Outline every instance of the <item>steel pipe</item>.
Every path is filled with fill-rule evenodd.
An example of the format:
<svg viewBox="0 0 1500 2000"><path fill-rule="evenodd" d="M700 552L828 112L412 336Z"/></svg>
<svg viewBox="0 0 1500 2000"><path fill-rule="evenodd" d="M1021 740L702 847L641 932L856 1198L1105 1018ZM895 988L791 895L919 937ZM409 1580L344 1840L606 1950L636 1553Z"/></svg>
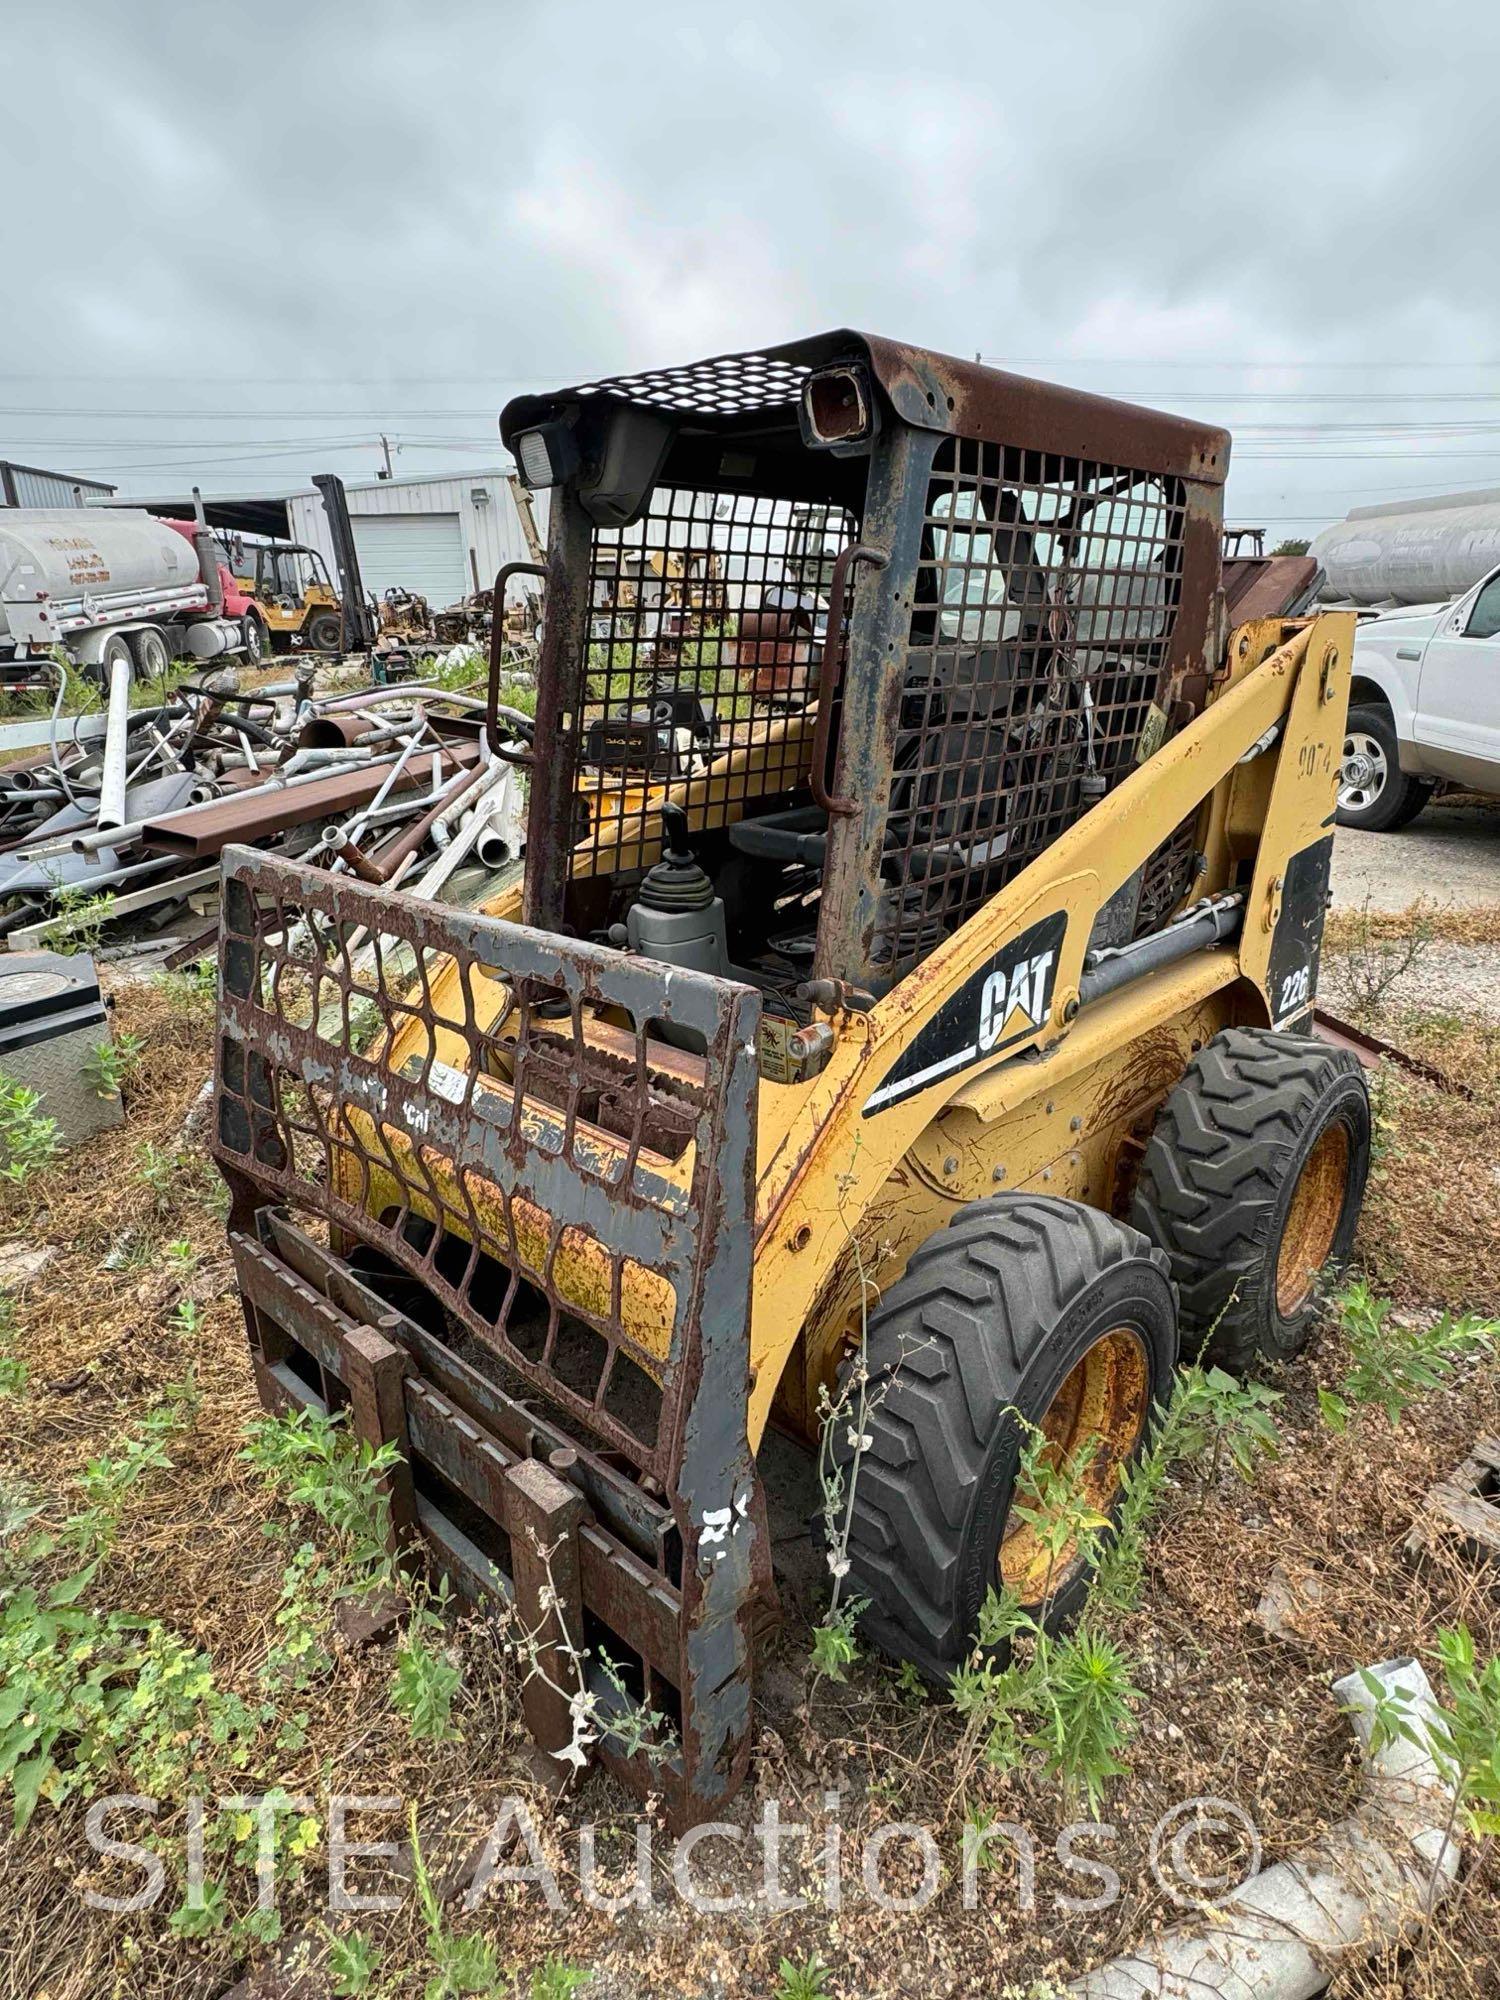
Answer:
<svg viewBox="0 0 1500 2000"><path fill-rule="evenodd" d="M368 856L350 840L344 841L337 850L340 857L364 881L383 886L391 883L400 865L414 855L427 838L435 821L453 808L482 782L486 774L486 766L460 772L446 784L429 810L403 830L375 860Z"/></svg>

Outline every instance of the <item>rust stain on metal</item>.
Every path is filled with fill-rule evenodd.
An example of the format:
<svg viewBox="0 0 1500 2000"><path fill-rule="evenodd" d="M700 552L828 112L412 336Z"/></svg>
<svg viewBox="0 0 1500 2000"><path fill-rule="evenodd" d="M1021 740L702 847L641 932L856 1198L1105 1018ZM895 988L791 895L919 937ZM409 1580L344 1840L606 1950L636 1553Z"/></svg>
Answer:
<svg viewBox="0 0 1500 2000"><path fill-rule="evenodd" d="M601 1566L597 1541L584 1569L622 1621L639 1630L641 1593L651 1592L652 1652L683 1719L675 1773L658 1774L682 1820L710 1810L739 1783L749 1751L749 1622L769 1586L769 1557L746 1420L758 996L735 984L489 919L438 911L392 892L234 849L226 857L215 1154L233 1192L232 1226L244 1237L280 1205L317 1217L427 1291L475 1342L570 1421L601 1495L607 1454L631 1466L641 1491L664 1497L674 1532L658 1541L658 1579L649 1582L622 1550ZM330 1300L305 1308L249 1254L236 1255L255 1330L261 1395L280 1406L302 1394L291 1351L298 1342L329 1382L358 1361ZM423 1411L411 1443L504 1528L508 1517L471 1420L436 1423L432 1403L408 1385L407 1412ZM501 1550L479 1562L473 1543L429 1504L418 1510L429 1544L471 1593L516 1588ZM701 1036L703 1057L684 1055L646 1032L657 1021ZM677 1617L669 1664L659 1618L670 1601ZM371 938L371 964L349 951L355 931ZM397 1038L412 1052L399 1070L384 1060ZM399 1314L381 1330L401 1338Z"/></svg>

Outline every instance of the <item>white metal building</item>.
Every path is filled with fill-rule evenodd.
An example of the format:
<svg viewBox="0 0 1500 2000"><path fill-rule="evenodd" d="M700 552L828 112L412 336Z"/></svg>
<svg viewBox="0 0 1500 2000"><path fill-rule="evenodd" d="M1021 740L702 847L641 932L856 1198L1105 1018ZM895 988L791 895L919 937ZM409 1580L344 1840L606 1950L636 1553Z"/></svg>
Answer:
<svg viewBox="0 0 1500 2000"><path fill-rule="evenodd" d="M378 597L392 585L419 593L436 609L450 605L479 588L489 588L504 562L529 559L529 552L505 468L492 468L455 476L406 477L347 485L347 499L365 589ZM333 551L321 498L314 490L290 495L286 503L292 537L320 550L333 573ZM545 536L545 494L536 496L538 527Z"/></svg>
<svg viewBox="0 0 1500 2000"><path fill-rule="evenodd" d="M104 504L117 489L110 484L0 459L0 505L33 509L53 509Z"/></svg>

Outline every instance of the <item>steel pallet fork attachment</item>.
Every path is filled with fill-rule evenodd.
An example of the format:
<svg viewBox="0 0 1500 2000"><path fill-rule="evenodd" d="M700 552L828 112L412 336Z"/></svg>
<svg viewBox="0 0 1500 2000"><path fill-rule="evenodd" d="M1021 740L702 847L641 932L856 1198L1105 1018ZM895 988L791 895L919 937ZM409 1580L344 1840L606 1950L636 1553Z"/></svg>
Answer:
<svg viewBox="0 0 1500 2000"><path fill-rule="evenodd" d="M537 1650L524 1707L537 1741L556 1752L573 1741L578 1650L598 1718L635 1704L668 1717L675 1740L628 1751L607 1734L593 1749L638 1788L662 1792L680 1824L709 1812L740 1782L749 1748L750 1623L770 1584L763 1507L745 1431L756 996L732 983L667 969L231 849L226 858L215 1154L232 1190L231 1239L260 1393L268 1407L346 1408L356 1434L402 1452L388 1482L394 1535L423 1542L467 1597L504 1599ZM428 1054L410 1079L357 1050L361 1002L373 1003L385 1035L419 1017ZM636 1021L634 1078L611 1042L601 1055L584 1039L583 1003ZM462 967L463 1018L444 1018L433 999L433 966L451 957ZM697 1069L646 1033L655 1024L699 1036L707 1053ZM623 1382L655 1410L626 1415L610 1393ZM357 929L374 939L375 976L347 944ZM332 1248L319 1246L292 1212L328 1223ZM650 1082L658 1064L676 1057L672 1097ZM297 956L299 922L324 958ZM684 1069L702 1076L694 1103L680 1078ZM403 1311L422 1292L444 1309ZM594 1355L596 1380L581 1374L580 1351Z"/></svg>

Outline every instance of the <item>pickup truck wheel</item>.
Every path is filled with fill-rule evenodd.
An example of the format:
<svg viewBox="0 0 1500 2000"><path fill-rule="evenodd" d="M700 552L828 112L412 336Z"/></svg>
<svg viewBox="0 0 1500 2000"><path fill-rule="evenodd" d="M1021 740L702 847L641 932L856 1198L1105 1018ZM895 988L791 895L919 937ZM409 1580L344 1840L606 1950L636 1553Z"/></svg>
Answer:
<svg viewBox="0 0 1500 2000"><path fill-rule="evenodd" d="M1354 1056L1314 1038L1258 1029L1226 1029L1195 1056L1159 1111L1138 1176L1131 1221L1167 1252L1178 1292L1185 1353L1237 1373L1297 1353L1311 1333L1320 1305L1319 1273L1342 1267L1351 1252L1370 1162L1370 1106L1363 1073Z"/></svg>
<svg viewBox="0 0 1500 2000"><path fill-rule="evenodd" d="M1006 1588L1051 1629L1065 1622L1081 1604L1089 1579L1088 1562L1075 1541L1049 1553L1045 1521L1016 1505L1019 1456L1029 1429L1045 1436L1044 1465L1074 1467L1091 1510L1110 1517L1118 1497L1120 1476L1146 1441L1154 1407L1167 1396L1179 1346L1175 1302L1164 1254L1128 1225L1076 1201L1015 1193L968 1203L921 1247L869 1316L863 1431L868 1440L855 1462L857 1410L834 1424L830 1451L852 1487L847 1595L868 1601L861 1624L874 1643L941 1683L969 1655L987 1591Z"/></svg>
<svg viewBox="0 0 1500 2000"><path fill-rule="evenodd" d="M1369 830L1396 830L1412 821L1430 799L1434 782L1405 774L1400 770L1399 747L1391 717L1383 708L1359 705L1349 711L1339 783L1337 807L1337 824Z"/></svg>

